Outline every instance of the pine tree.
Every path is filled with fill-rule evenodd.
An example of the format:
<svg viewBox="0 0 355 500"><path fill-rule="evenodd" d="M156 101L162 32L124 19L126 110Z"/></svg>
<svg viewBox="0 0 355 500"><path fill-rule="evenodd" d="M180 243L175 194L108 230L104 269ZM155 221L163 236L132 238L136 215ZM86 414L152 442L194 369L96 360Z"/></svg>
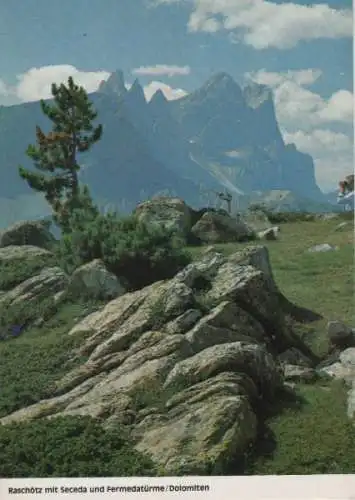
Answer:
<svg viewBox="0 0 355 500"><path fill-rule="evenodd" d="M19 174L33 190L44 193L46 199L53 209L55 221L61 226L63 230L68 230L67 223L70 217L70 213L76 208L80 208L81 200L85 197L85 205L91 204L91 209L96 211L89 195L87 186L82 190L79 185L78 174L80 167L76 154L88 151L102 136L102 125L94 127L93 122L97 116L85 90L74 83L73 78L69 77L68 84L52 85L51 90L55 104L49 104L42 100L41 104L42 112L53 122L52 131L46 135L38 125L36 129L36 145L29 145L26 151L27 156L31 158L38 172L19 167Z"/></svg>

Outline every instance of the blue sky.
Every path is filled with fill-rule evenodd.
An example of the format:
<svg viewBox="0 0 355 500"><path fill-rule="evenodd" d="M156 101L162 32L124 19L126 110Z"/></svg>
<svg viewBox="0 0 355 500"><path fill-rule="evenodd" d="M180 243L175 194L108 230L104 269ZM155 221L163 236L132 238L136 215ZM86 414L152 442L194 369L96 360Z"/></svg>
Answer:
<svg viewBox="0 0 355 500"><path fill-rule="evenodd" d="M107 78L112 70L123 69L128 85L137 76L145 87L147 98L160 86L169 98L175 98L198 87L213 73L221 70L229 73L242 85L249 79L269 84L274 90L278 119L286 141L295 143L300 149L311 153L315 160L318 184L324 189L336 187L338 178L352 171L352 91L352 0L331 0L319 2L301 0L285 2L281 0L103 0L27 0L20 3L0 0L0 104L5 105L47 97L51 81L65 81L70 74L90 91L94 91L101 80Z"/></svg>

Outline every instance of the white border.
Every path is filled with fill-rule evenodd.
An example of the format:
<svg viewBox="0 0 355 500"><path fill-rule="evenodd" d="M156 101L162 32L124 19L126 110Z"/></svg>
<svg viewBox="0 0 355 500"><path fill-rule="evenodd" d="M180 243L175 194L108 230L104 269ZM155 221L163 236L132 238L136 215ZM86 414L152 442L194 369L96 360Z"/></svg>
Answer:
<svg viewBox="0 0 355 500"><path fill-rule="evenodd" d="M49 500L65 498L70 498L92 500L99 500L105 498L126 498L132 500L144 498L148 500L159 499L181 499L242 500L260 499L267 500L355 500L355 474L343 475L282 476L238 476L198 477L126 478L75 478L15 479L0 479L0 500L7 500L16 498ZM129 489L138 486L144 487L142 492L129 491ZM90 492L90 487L98 488L97 492ZM52 492L46 492L45 488L53 488ZM61 488L73 488L70 492ZM184 491L189 485L191 491ZM150 490L155 485L155 491Z"/></svg>

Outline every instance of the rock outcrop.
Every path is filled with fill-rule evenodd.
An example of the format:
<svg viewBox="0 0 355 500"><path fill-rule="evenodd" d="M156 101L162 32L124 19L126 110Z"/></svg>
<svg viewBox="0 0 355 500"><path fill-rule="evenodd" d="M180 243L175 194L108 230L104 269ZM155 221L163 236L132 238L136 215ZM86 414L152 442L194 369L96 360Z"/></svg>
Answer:
<svg viewBox="0 0 355 500"><path fill-rule="evenodd" d="M330 251L334 251L338 250L338 247L336 247L327 243L322 243L324 244L319 244L312 247L308 249L308 252L313 253L326 252Z"/></svg>
<svg viewBox="0 0 355 500"><path fill-rule="evenodd" d="M275 227L272 227L263 231L261 231L257 233L258 239L269 241L276 241L279 233L279 227L277 226L273 226Z"/></svg>
<svg viewBox="0 0 355 500"><path fill-rule="evenodd" d="M250 228L256 232L264 231L270 229L272 225L266 214L262 210L258 210L247 210L243 212L242 216L243 220Z"/></svg>
<svg viewBox="0 0 355 500"><path fill-rule="evenodd" d="M255 231L245 222L244 218L240 216L236 217L229 215L225 210L207 209L203 209L196 211L191 208L181 199L162 196L160 197L155 197L138 205L134 212L138 219L146 224L153 225L169 229L186 241L198 243L222 243L244 241L252 240L256 238Z"/></svg>
<svg viewBox="0 0 355 500"><path fill-rule="evenodd" d="M71 294L74 298L81 297L97 300L109 300L118 297L126 292L126 288L115 275L109 272L106 268L103 262L99 259L96 259L77 268L72 274L68 288L68 294Z"/></svg>
<svg viewBox="0 0 355 500"><path fill-rule="evenodd" d="M51 307L58 305L65 293L68 283L68 277L60 267L46 267L33 277L27 279L8 291L4 292L0 295L0 326L6 329L15 325L23 325L32 323L48 313Z"/></svg>
<svg viewBox="0 0 355 500"><path fill-rule="evenodd" d="M134 211L139 220L147 224L154 224L168 229L173 231L182 237L186 237L191 228L191 210L183 200L178 198L162 197L157 197L139 204Z"/></svg>
<svg viewBox="0 0 355 500"><path fill-rule="evenodd" d="M286 320L282 297L274 282L266 247L250 247L227 257L211 250L167 281L161 281L137 291L124 294L110 301L102 308L81 319L67 334L73 336L85 330L86 338L76 352L67 355L88 359L57 381L49 398L5 416L0 421L3 426L11 422L63 415L89 415L99 418L105 426L125 425L137 449L146 453L168 474L211 474L223 471L226 464L243 454L256 438L262 404L273 402L284 383L285 359L289 361L300 358L311 367L312 363L299 341ZM35 277L29 293L27 281L6 294L7 303L33 294L54 293L69 287L69 282L58 269L44 269ZM51 287L43 286L52 278Z"/></svg>
<svg viewBox="0 0 355 500"><path fill-rule="evenodd" d="M0 247L15 246L24 245L28 246L29 245L46 249L50 249L53 245L55 239L49 230L47 221L21 221L9 227L0 234Z"/></svg>
<svg viewBox="0 0 355 500"><path fill-rule="evenodd" d="M352 329L347 325L342 322L338 321L329 321L327 326L327 330L330 347L338 348L343 349L349 347L355 347L355 335Z"/></svg>
<svg viewBox="0 0 355 500"><path fill-rule="evenodd" d="M238 220L232 217L227 214L217 213L210 211L206 211L198 221L191 229L191 231L198 239L204 243L223 243L241 241L246 241L254 238L254 233L243 220Z"/></svg>

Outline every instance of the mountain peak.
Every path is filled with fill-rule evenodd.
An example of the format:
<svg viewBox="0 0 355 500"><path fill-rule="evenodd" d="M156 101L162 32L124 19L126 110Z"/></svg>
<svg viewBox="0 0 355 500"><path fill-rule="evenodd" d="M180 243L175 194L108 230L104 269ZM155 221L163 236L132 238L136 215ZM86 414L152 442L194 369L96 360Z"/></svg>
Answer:
<svg viewBox="0 0 355 500"><path fill-rule="evenodd" d="M232 88L239 87L238 85L232 77L228 74L224 72L218 72L210 77L207 81L204 86L206 88L213 88L217 87Z"/></svg>
<svg viewBox="0 0 355 500"><path fill-rule="evenodd" d="M259 107L263 104L268 101L273 103L273 96L272 89L268 86L264 84L260 84L255 82L250 82L243 90L243 94L246 101L249 106L255 109Z"/></svg>
<svg viewBox="0 0 355 500"><path fill-rule="evenodd" d="M150 104L156 106L164 105L168 101L165 95L161 89L158 89L153 95L151 99L150 100Z"/></svg>
<svg viewBox="0 0 355 500"><path fill-rule="evenodd" d="M240 87L234 79L228 74L224 72L218 72L208 79L206 83L202 86L200 90L205 94L212 94L218 99L222 97L231 97L233 100L240 101L242 97L242 91Z"/></svg>
<svg viewBox="0 0 355 500"><path fill-rule="evenodd" d="M98 92L106 94L124 95L127 91L124 81L124 75L122 70L117 70L112 73L106 81L102 81L99 87Z"/></svg>
<svg viewBox="0 0 355 500"><path fill-rule="evenodd" d="M207 82L221 83L222 82L231 82L235 83L233 78L228 73L224 72L221 71L214 74L213 74Z"/></svg>
<svg viewBox="0 0 355 500"><path fill-rule="evenodd" d="M143 88L138 79L135 79L132 85L128 90L128 94L131 99L134 98L135 100L144 101L146 102Z"/></svg>

